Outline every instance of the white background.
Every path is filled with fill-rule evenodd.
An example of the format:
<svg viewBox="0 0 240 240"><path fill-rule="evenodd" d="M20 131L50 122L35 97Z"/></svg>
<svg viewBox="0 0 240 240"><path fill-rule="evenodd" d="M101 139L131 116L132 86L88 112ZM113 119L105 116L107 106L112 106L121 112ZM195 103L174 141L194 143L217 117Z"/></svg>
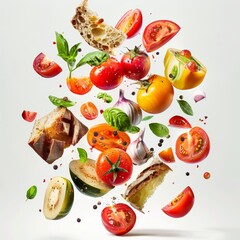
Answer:
<svg viewBox="0 0 240 240"><path fill-rule="evenodd" d="M165 180L145 206L145 214L137 213L137 222L134 229L123 239L238 239L240 226L238 217L240 210L239 173L240 169L239 156L239 69L239 0L210 0L206 1L186 0L138 0L132 1L90 0L89 6L108 22L114 26L118 20L128 9L141 8L144 17L143 26L139 35L123 44L121 51L141 44L141 35L145 26L152 21L160 19L169 19L181 25L181 31L169 42L159 50L160 55L150 54L152 61L151 73L164 74L163 59L167 48L189 49L209 69L204 82L196 89L185 91L175 90L175 100L181 95L193 106L194 117L185 116L193 125L203 127L209 134L211 141L211 151L208 158L199 164L199 168L194 165L185 164L177 160L172 166L173 172L168 174ZM56 47L53 43L56 31L63 33L71 45L80 41L83 55L93 50L83 40L75 29L71 26L70 21L80 1L45 0L2 1L0 21L1 27L0 49L1 103L1 162L0 239L19 240L39 240L116 239L103 228L100 217L101 209L107 204L111 204L113 196L117 197L116 202L124 202L120 195L125 190L125 186L117 188L101 199L94 199L83 195L76 190L73 208L67 217L58 221L47 221L41 212L45 190L50 177L58 175L70 178L67 165L71 159L77 158L76 148L69 148L61 159L56 162L59 167L57 171L38 157L27 144L33 124L24 121L20 115L24 109L38 112L38 118L54 109L47 97L53 95L60 97L66 96L79 103L72 110L81 121L90 126L103 121L102 116L93 122L86 121L79 113L81 103L91 100L101 109L109 107L95 97L99 90L94 87L90 93L84 96L78 96L70 93L65 84L67 73L66 65L57 55ZM192 210L186 217L179 219L169 218L160 209L188 185L191 186L195 194L195 204ZM63 67L63 72L54 79L43 79L33 71L32 62L36 55L43 52ZM169 118L176 114L183 114L174 99L172 106L165 112L155 116L152 120L166 124ZM148 122L144 122L139 126L146 127L145 141L149 147L154 147L156 153L161 150L157 145L158 139L153 136L147 126ZM164 141L163 147L173 146L178 135L184 131L180 129L171 129L171 138ZM27 188L35 184L38 188L38 194L34 200L25 201ZM193 93L198 88L206 92L207 98L196 105L193 100ZM127 87L129 82L125 81L120 86L125 89L126 97L133 98L131 92L136 90L135 86ZM89 73L90 67L85 66L75 74L84 76ZM84 137L77 147L89 148ZM202 176L205 171L211 172L211 178L207 181ZM97 151L89 152L89 156L96 159L98 155ZM95 211L92 206L100 200L102 204ZM116 101L119 90L115 89L111 93ZM208 115L205 125L198 119ZM141 169L135 168L134 176ZM81 223L76 222L77 218L81 218ZM187 171L190 175L186 176Z"/></svg>

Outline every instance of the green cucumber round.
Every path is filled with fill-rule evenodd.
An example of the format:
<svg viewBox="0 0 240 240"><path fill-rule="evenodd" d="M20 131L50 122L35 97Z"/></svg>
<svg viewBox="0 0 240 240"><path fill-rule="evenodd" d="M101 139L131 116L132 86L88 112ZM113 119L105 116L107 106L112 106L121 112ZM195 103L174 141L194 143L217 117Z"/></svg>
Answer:
<svg viewBox="0 0 240 240"><path fill-rule="evenodd" d="M80 162L80 160L72 160L69 165L69 169L71 177L77 189L82 193L86 195L94 197L98 197L102 196L108 192L113 188L109 186L104 183L97 177L95 169L95 161L91 159L89 159L84 163Z"/></svg>
<svg viewBox="0 0 240 240"><path fill-rule="evenodd" d="M70 211L72 207L74 198L74 191L72 183L67 179L63 177L56 176L56 177L51 178L51 179L46 190L45 195L43 207L43 211L44 215L47 219L54 220L60 219L66 216Z"/></svg>

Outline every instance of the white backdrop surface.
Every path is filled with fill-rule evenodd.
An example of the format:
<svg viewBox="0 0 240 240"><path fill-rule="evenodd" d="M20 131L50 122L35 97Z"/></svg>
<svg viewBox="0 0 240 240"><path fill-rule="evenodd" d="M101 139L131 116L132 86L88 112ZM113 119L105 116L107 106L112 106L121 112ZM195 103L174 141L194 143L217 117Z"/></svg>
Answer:
<svg viewBox="0 0 240 240"><path fill-rule="evenodd" d="M189 49L204 63L208 70L205 80L197 89L205 90L207 97L196 105L193 100L193 90L181 91L175 89L175 100L181 94L192 104L195 114L191 119L192 125L204 128L209 134L211 141L211 150L208 158L199 164L199 168L177 161L173 166L173 172L167 176L164 182L146 204L144 214L137 212L137 222L133 230L122 238L127 239L216 239L237 240L240 232L239 214L240 210L239 171L240 167L239 154L239 73L239 32L238 25L240 21L239 12L240 3L236 0L210 0L206 1L186 0L136 0L129 1L89 0L89 6L113 26L128 9L140 8L144 16L143 25L139 35L125 42L122 46L130 48L141 44L141 36L146 25L154 20L167 19L174 21L181 26L180 32L170 41L159 50L159 55L153 54L151 72L163 75L163 58L168 48ZM57 55L55 40L55 31L62 32L72 45L80 41L84 54L92 50L83 40L75 29L71 26L70 21L80 0L62 1L64 0L38 1L34 0L8 1L4 0L0 17L1 33L0 43L1 89L1 162L0 239L19 240L56 240L97 239L101 240L118 238L105 231L100 218L101 209L112 202L114 196L117 202L124 202L120 195L126 186L119 187L100 199L89 198L76 191L73 208L66 218L56 221L50 221L45 219L41 210L48 178L58 175L70 178L67 162L78 157L71 146L58 161L59 168L55 170L39 158L27 144L33 124L24 121L21 116L22 110L27 109L38 112L38 117L45 115L53 108L48 99L48 95L66 96L79 103L73 110L76 116L89 127L104 120L101 115L95 122L86 121L79 113L80 104L91 99L102 109L109 106L94 98L99 91L96 87L88 95L78 96L70 93L65 84L67 73L66 65ZM161 211L162 207L171 200L188 185L194 190L196 200L192 211L184 218L174 219L167 216ZM52 79L43 79L34 72L31 62L39 52L43 52L62 66L64 72ZM167 111L161 114L154 116L154 120L164 123L173 115L182 113L175 101ZM38 193L34 200L25 201L26 190L33 184L38 185ZM176 128L170 139L165 140L164 147L173 146L177 136L184 131ZM157 141L153 140L152 133L147 129L145 139L146 143L158 151ZM126 96L130 98L135 86L126 88L126 81L121 86L126 89ZM205 171L211 172L211 179L205 180L202 176ZM83 75L89 72L90 67L85 67L77 73ZM89 153L90 157L97 159L97 150ZM205 125L198 119L208 115ZM99 200L103 203L94 210L93 206ZM81 147L88 147L84 138ZM117 96L118 90L114 89L112 95ZM76 222L78 218L82 219L80 223ZM190 175L186 176L187 171Z"/></svg>

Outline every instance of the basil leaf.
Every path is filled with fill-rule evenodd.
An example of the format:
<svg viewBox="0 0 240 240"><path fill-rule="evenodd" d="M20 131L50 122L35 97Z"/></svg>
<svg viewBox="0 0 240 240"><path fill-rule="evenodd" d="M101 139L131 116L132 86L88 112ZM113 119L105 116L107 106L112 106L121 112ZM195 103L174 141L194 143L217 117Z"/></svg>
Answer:
<svg viewBox="0 0 240 240"><path fill-rule="evenodd" d="M133 126L131 125L131 121L129 117L126 113L121 110L117 108L109 108L105 110L104 109L103 116L104 118L108 124L120 131L124 131L123 132L127 131L131 131L131 130Z"/></svg>
<svg viewBox="0 0 240 240"><path fill-rule="evenodd" d="M69 54L69 58L67 59L67 63L72 67L73 67L76 61L76 58L78 54L78 50L80 43L78 43L73 46L72 47L70 50Z"/></svg>
<svg viewBox="0 0 240 240"><path fill-rule="evenodd" d="M153 118L153 116L145 116L144 119L143 117L141 121L145 121L149 120Z"/></svg>
<svg viewBox="0 0 240 240"><path fill-rule="evenodd" d="M165 125L158 123L151 123L150 122L149 127L154 134L159 137L165 137L169 136L169 130Z"/></svg>
<svg viewBox="0 0 240 240"><path fill-rule="evenodd" d="M139 132L140 130L140 128L136 126L131 126L129 130L128 128L128 132L130 133L134 133L132 134Z"/></svg>
<svg viewBox="0 0 240 240"><path fill-rule="evenodd" d="M71 101L66 98L58 98L54 96L50 95L49 98L49 99L55 106L62 107L71 107L75 105L77 103L72 101Z"/></svg>
<svg viewBox="0 0 240 240"><path fill-rule="evenodd" d="M80 162L85 163L87 160L88 156L86 151L82 148L77 148L79 156Z"/></svg>
<svg viewBox="0 0 240 240"><path fill-rule="evenodd" d="M58 51L58 55L61 57L66 61L68 60L69 56L69 48L67 40L63 37L64 36L56 32L55 35L56 33L56 43Z"/></svg>
<svg viewBox="0 0 240 240"><path fill-rule="evenodd" d="M180 107L185 114L193 116L193 111L191 107L187 101L183 100L177 100L177 103L178 101Z"/></svg>
<svg viewBox="0 0 240 240"><path fill-rule="evenodd" d="M35 197L37 193L37 187L34 185L32 186L27 190L26 197L27 199L31 199L35 198Z"/></svg>
<svg viewBox="0 0 240 240"><path fill-rule="evenodd" d="M111 103L113 99L112 98L109 94L100 92L101 93L98 93L97 97L98 99L102 99L105 101L103 102L110 103Z"/></svg>
<svg viewBox="0 0 240 240"><path fill-rule="evenodd" d="M95 52L91 52L87 54L80 60L76 66L76 68L77 68L85 64L89 64L91 66L97 66L104 62L109 58L109 54L105 52L101 51L93 51Z"/></svg>

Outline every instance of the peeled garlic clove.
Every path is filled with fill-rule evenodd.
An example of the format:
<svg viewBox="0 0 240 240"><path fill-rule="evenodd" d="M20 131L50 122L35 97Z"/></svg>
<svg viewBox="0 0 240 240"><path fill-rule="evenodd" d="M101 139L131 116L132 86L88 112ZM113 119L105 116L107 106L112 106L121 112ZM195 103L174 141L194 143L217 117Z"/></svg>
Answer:
<svg viewBox="0 0 240 240"><path fill-rule="evenodd" d="M202 90L198 90L194 92L194 101L197 102L201 101L202 99L206 98L206 96L205 92L202 91Z"/></svg>

